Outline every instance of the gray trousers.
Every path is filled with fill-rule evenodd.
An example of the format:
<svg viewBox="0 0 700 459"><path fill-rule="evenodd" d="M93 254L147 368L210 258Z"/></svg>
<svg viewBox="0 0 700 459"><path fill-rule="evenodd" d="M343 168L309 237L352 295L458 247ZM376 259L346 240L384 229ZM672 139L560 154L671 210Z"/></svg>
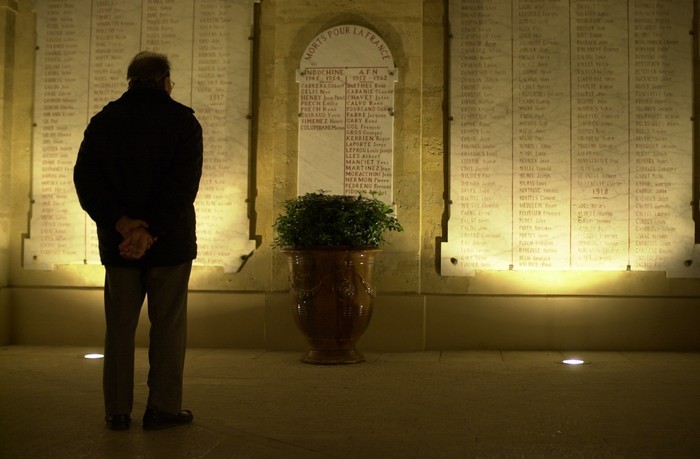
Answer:
<svg viewBox="0 0 700 459"><path fill-rule="evenodd" d="M103 382L106 415L130 414L133 407L135 335L143 300L148 297L148 314L151 325L150 329L148 385L149 389L147 407L171 413L181 410L183 377L187 329L186 325L188 285L192 262L174 266L142 268L106 267L104 294L106 325Z"/></svg>

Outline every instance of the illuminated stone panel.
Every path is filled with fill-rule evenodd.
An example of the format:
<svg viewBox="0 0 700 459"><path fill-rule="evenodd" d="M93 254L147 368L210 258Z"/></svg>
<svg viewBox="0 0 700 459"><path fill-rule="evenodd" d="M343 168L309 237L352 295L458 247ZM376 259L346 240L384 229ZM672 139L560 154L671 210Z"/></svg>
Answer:
<svg viewBox="0 0 700 459"><path fill-rule="evenodd" d="M451 0L450 5L451 27L449 177L450 203L447 241L440 246L442 275L474 275L477 270L665 270L669 276L693 275L683 267L693 250L692 191L692 124L691 27L692 1L686 0L674 2L597 0Z"/></svg>
<svg viewBox="0 0 700 459"><path fill-rule="evenodd" d="M357 25L339 25L326 30L314 38L306 48L301 60L298 78L299 88L299 167L298 194L325 190L333 194L351 194L375 192L387 203L391 203L393 194L393 99L397 73L390 50L384 41L373 31Z"/></svg>
<svg viewBox="0 0 700 459"><path fill-rule="evenodd" d="M247 212L250 111L250 65L253 0L98 0L74 0L56 1L40 0L36 2L37 20L37 45L30 233L24 244L24 267L30 269L51 269L57 264L99 263L94 224L79 206L72 182L72 170L84 130L91 116L126 90L126 69L131 58L142 49L165 53L172 63L173 98L194 108L204 132L204 170L197 202L199 255L196 264L221 267L228 272L236 271L256 246L250 237Z"/></svg>

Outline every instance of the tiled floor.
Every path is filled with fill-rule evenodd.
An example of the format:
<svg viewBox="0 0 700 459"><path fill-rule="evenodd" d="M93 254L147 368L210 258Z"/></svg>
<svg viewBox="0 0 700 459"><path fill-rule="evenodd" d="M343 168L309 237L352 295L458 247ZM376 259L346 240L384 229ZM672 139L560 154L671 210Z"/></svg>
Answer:
<svg viewBox="0 0 700 459"><path fill-rule="evenodd" d="M346 366L315 366L298 362L299 354L245 350L191 349L186 360L185 406L196 414L193 425L155 432L142 432L139 419L146 400L145 374L147 367L145 349L138 350L135 424L126 433L106 430L102 419L101 362L82 359L88 348L9 346L0 349L0 458L507 458L700 458L700 353L568 352L449 351L401 354L367 354L368 362ZM562 358L577 355L590 362L574 368L560 364Z"/></svg>

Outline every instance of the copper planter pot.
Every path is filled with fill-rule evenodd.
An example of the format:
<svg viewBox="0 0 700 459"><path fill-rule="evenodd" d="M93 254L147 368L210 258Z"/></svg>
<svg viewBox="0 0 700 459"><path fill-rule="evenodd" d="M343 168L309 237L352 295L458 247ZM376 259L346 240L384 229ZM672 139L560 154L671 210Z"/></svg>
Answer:
<svg viewBox="0 0 700 459"><path fill-rule="evenodd" d="M294 249L284 250L288 257L290 279L289 277L295 323L310 345L310 350L300 359L304 362L318 364L339 364L358 363L364 361L364 357L356 348L357 341L367 328L371 319L375 295L374 280L374 262L379 249L324 248Z"/></svg>

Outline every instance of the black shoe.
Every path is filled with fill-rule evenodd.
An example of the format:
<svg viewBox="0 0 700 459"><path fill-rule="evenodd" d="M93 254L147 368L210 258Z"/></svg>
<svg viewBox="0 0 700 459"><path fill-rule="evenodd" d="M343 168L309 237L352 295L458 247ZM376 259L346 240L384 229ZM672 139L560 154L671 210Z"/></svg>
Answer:
<svg viewBox="0 0 700 459"><path fill-rule="evenodd" d="M116 415L107 415L105 419L107 424L107 427L111 430L120 431L129 429L131 424L131 419L129 415L125 414L120 414Z"/></svg>
<svg viewBox="0 0 700 459"><path fill-rule="evenodd" d="M193 419L193 414L188 410L181 410L174 414L161 411L151 408L147 408L143 418L143 430L159 430L191 423Z"/></svg>

